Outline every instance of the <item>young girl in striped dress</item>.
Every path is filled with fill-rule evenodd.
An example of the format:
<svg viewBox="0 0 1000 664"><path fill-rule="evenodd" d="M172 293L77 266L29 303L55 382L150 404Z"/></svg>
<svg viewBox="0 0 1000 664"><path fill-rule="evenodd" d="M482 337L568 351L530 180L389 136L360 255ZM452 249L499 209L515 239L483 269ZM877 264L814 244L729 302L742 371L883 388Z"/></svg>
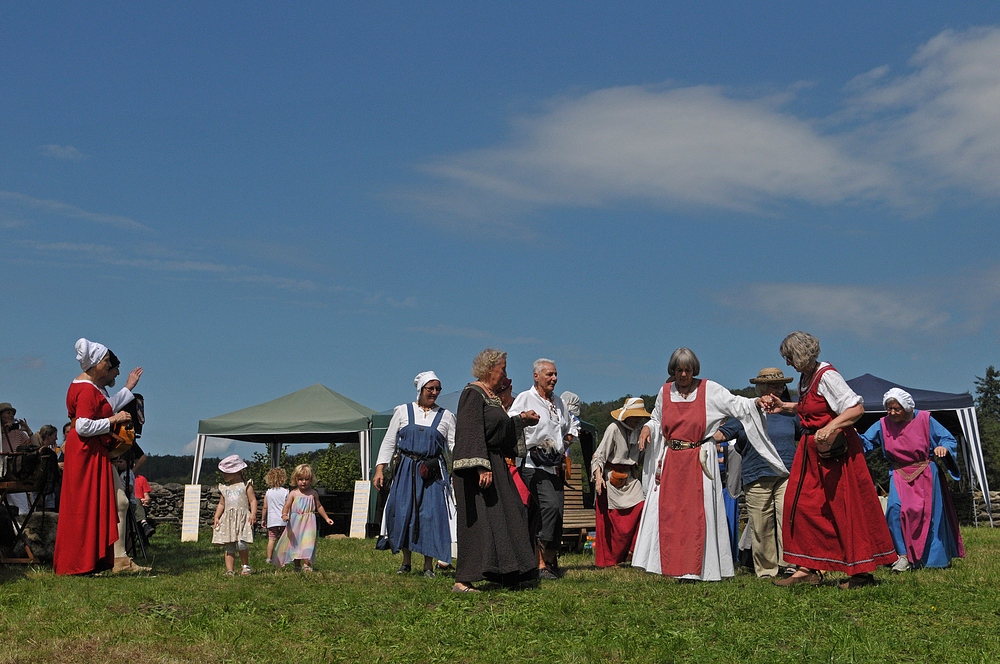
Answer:
<svg viewBox="0 0 1000 664"><path fill-rule="evenodd" d="M333 524L319 500L318 494L312 487L314 476L312 468L307 464L300 464L295 469L291 479L296 488L289 493L284 506L282 516L288 523L278 542L273 559L274 564L283 567L293 561L295 570L310 572L315 558L316 528L315 515L317 511L329 525Z"/></svg>

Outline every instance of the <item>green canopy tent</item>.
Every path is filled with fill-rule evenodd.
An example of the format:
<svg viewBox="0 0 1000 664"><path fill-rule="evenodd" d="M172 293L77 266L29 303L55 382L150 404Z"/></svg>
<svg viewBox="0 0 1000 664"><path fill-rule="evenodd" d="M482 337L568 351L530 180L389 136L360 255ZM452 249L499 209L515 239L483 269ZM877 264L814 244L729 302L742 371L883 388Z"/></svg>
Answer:
<svg viewBox="0 0 1000 664"><path fill-rule="evenodd" d="M272 467L277 467L281 445L295 443L360 444L363 480L370 479L371 457L371 428L374 411L320 384L317 384L270 401L199 422L192 479L192 484L198 484L208 436L242 441L268 444Z"/></svg>

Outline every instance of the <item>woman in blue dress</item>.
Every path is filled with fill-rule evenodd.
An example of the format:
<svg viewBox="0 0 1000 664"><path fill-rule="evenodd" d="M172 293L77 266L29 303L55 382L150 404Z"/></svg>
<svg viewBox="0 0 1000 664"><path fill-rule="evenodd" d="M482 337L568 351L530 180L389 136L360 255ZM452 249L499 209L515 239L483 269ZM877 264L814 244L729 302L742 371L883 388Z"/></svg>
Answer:
<svg viewBox="0 0 1000 664"><path fill-rule="evenodd" d="M892 566L895 571L905 571L913 567L947 567L954 557L964 557L964 548L949 490L932 456L942 460L952 478L957 481L959 474L956 461L957 441L943 426L930 417L929 412L916 410L912 396L901 388L891 388L882 399L887 415L874 424L862 437L867 451L879 446L890 463L890 488L886 517L895 548L899 558Z"/></svg>
<svg viewBox="0 0 1000 664"><path fill-rule="evenodd" d="M446 458L454 446L455 434L455 415L435 404L441 390L441 383L432 370L416 375L417 401L395 407L380 449L373 481L376 489L381 490L385 482L384 470L396 454L398 458L384 512L382 531L387 536L392 553L404 552L398 574L411 572L411 551L424 555L423 576L434 578L434 559L450 564L454 509Z"/></svg>

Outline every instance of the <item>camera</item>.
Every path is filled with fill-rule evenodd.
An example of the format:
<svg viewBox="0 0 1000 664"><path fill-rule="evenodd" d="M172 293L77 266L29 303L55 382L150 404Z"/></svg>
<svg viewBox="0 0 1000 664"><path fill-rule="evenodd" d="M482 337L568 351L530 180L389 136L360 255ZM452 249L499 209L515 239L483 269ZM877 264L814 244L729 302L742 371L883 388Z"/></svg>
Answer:
<svg viewBox="0 0 1000 664"><path fill-rule="evenodd" d="M7 431L12 431L20 429L21 425L19 421L15 419L12 423L6 426Z"/></svg>

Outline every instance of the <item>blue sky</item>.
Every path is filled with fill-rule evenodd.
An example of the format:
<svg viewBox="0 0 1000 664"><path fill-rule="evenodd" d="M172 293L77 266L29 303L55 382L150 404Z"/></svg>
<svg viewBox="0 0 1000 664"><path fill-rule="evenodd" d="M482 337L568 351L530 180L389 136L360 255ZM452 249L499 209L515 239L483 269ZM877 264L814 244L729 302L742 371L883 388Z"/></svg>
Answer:
<svg viewBox="0 0 1000 664"><path fill-rule="evenodd" d="M668 354L682 344L698 352L705 377L739 388L763 366L782 365L777 350L783 335L800 328L818 335L827 358L849 378L867 372L917 387L965 392L997 357L1000 263L995 229L1000 191L1000 8L991 2L706 3L296 3L127 3L78 6L8 2L0 11L0 272L6 315L0 331L0 400L13 402L32 426L65 421L65 387L78 372L72 345L80 335L109 344L128 366L144 366L148 452L180 454L195 436L197 422L320 382L380 411L410 398L414 374L433 368L449 392L466 384L473 355L487 345L506 348L515 389L527 388L536 356L556 359L563 388L591 401L653 391L663 382Z"/></svg>

